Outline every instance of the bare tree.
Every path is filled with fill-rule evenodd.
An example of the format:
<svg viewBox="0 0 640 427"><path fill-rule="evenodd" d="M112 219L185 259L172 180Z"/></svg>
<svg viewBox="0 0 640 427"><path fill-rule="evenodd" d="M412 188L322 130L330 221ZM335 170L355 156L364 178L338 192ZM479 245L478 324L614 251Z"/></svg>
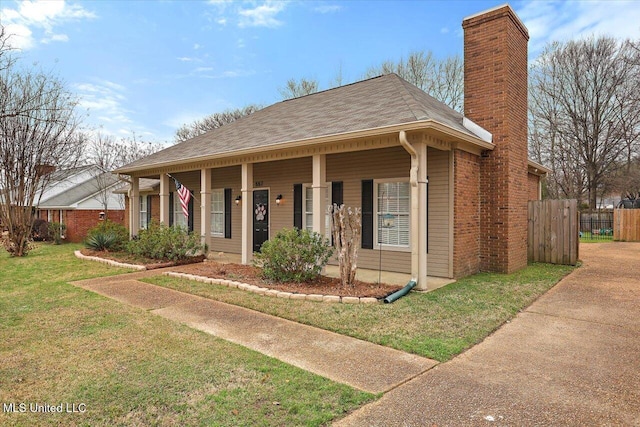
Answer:
<svg viewBox="0 0 640 427"><path fill-rule="evenodd" d="M371 67L365 72L365 77L373 77L393 73L397 74L410 83L418 87L440 101L461 112L463 108L464 93L463 62L459 56L453 56L442 60L436 59L431 51L415 51L410 53L406 59L402 58L396 62L388 60L376 66Z"/></svg>
<svg viewBox="0 0 640 427"><path fill-rule="evenodd" d="M263 108L262 106L255 104L251 104L244 107L213 114L188 124L183 125L175 132L175 139L177 143L185 141L227 124L231 123L241 118L249 115Z"/></svg>
<svg viewBox="0 0 640 427"><path fill-rule="evenodd" d="M344 205L334 204L328 207L328 212L331 217L332 234L335 247L338 254L338 259L342 286L354 286L357 269L357 257L362 227L361 216L361 208L357 208L353 209Z"/></svg>
<svg viewBox="0 0 640 427"><path fill-rule="evenodd" d="M149 142L145 142L139 139L133 131L131 136L118 139L114 136L105 134L99 132L89 139L86 161L98 167L94 176L95 185L97 192L96 199L101 205L106 214L109 209L109 203L111 199L111 188L118 182L118 178L110 172L115 169L147 156L163 148L162 144L156 144ZM124 208L124 201L122 201L120 208Z"/></svg>
<svg viewBox="0 0 640 427"><path fill-rule="evenodd" d="M552 170L552 186L559 196L582 198L585 193L590 207L595 209L597 197L603 195L608 181L625 162L630 163L633 152L637 150L640 131L640 118L638 96L640 85L639 64L633 62L637 54L629 42L621 42L609 37L600 37L562 43L550 43L530 69L530 109L532 153L537 160L549 165Z"/></svg>
<svg viewBox="0 0 640 427"><path fill-rule="evenodd" d="M74 96L66 90L62 82L52 75L30 69L20 69L9 60L0 74L0 222L6 229L8 234L3 241L5 248L14 256L25 256L29 249L28 241L32 227L34 206L39 202L36 198L47 186L51 171L55 168L74 167L82 152L82 139L78 131L78 117L75 110L77 102Z"/></svg>
<svg viewBox="0 0 640 427"><path fill-rule="evenodd" d="M286 84L284 88L280 88L278 89L281 95L284 100L291 99L307 95L318 92L318 88L319 86L317 81L313 79L308 79L303 78L298 81L294 79L289 79Z"/></svg>

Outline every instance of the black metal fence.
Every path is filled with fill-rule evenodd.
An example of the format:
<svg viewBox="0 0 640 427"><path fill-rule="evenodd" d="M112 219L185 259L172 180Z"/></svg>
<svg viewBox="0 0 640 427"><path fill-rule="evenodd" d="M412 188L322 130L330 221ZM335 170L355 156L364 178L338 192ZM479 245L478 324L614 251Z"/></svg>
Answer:
<svg viewBox="0 0 640 427"><path fill-rule="evenodd" d="M579 231L580 238L585 240L589 239L602 240L613 240L613 210L597 210L599 211L583 212L580 213L580 226Z"/></svg>

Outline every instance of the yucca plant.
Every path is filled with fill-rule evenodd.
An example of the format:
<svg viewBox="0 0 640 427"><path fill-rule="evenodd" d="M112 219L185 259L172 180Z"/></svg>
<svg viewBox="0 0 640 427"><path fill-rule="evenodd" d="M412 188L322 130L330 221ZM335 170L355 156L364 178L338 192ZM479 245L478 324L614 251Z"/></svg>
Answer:
<svg viewBox="0 0 640 427"><path fill-rule="evenodd" d="M86 238L85 246L90 249L98 251L108 251L116 245L118 241L118 237L114 233L107 232L103 233L95 233Z"/></svg>

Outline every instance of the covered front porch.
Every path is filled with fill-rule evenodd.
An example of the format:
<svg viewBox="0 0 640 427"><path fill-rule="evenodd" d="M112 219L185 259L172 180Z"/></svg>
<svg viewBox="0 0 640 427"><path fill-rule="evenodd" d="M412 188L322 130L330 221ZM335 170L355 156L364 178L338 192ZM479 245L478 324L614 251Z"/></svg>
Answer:
<svg viewBox="0 0 640 427"><path fill-rule="evenodd" d="M242 264L251 264L254 252L260 249L261 244L283 228L305 228L331 238L330 223L326 207L336 204L362 209L363 229L357 264L370 281L385 280L380 272L397 273L405 276L389 276L394 282L418 281L417 289L425 290L436 286L435 277L450 279L454 277L453 259L454 151L460 147L476 148L421 125L420 129L402 130L350 139L331 139L314 144L303 144L285 149L272 149L261 152L235 153L231 156L200 161L194 160L186 164L164 165L131 174L131 187L129 193L129 220L131 236L137 235L141 225L141 208L140 178L159 179L159 222L169 225L180 224L199 234L213 254L223 252L227 257L235 253ZM193 192L188 221L183 215L176 192L175 182L172 177Z"/></svg>

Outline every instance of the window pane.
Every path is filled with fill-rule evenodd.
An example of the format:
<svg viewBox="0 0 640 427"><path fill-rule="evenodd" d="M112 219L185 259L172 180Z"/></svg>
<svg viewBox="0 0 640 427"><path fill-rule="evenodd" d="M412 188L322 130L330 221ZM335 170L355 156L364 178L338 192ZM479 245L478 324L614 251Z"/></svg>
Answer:
<svg viewBox="0 0 640 427"><path fill-rule="evenodd" d="M378 192L377 198L378 202L377 222L378 232L378 244L408 247L410 235L409 230L410 223L409 219L410 197L410 190L408 182L391 182L389 183L379 183L377 188Z"/></svg>
<svg viewBox="0 0 640 427"><path fill-rule="evenodd" d="M218 236L224 236L224 189L217 189L212 191L211 196L211 234Z"/></svg>

